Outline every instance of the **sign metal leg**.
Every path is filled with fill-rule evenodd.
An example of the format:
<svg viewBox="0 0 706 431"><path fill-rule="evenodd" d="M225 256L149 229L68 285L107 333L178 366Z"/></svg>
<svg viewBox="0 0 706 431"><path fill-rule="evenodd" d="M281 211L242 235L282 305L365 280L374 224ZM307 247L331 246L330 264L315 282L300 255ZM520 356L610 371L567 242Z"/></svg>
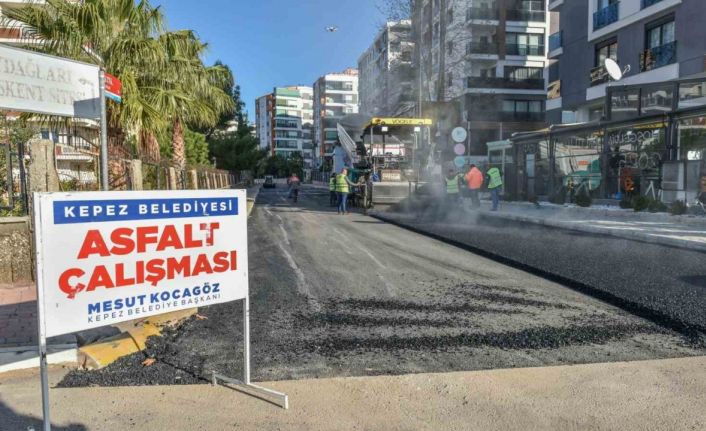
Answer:
<svg viewBox="0 0 706 431"><path fill-rule="evenodd" d="M252 384L250 380L250 326L249 319L250 315L249 304L249 298L246 296L243 301L243 364L244 368L243 373L243 381L230 378L212 371L211 379L213 385L217 385L219 380L233 386L237 389L242 389L246 393L251 395L254 394L275 400L280 407L288 410L288 397L286 394Z"/></svg>

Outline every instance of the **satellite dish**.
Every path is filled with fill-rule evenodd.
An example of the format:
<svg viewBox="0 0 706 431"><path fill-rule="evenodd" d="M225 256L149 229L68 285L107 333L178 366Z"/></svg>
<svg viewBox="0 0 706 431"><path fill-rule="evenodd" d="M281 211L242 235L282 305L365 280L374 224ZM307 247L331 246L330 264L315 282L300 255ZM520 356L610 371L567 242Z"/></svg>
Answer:
<svg viewBox="0 0 706 431"><path fill-rule="evenodd" d="M620 67L615 60L611 59L612 58L607 58L604 63L604 66L608 74L614 81L618 81L622 79L624 74ZM626 71L629 71L629 68L626 68Z"/></svg>

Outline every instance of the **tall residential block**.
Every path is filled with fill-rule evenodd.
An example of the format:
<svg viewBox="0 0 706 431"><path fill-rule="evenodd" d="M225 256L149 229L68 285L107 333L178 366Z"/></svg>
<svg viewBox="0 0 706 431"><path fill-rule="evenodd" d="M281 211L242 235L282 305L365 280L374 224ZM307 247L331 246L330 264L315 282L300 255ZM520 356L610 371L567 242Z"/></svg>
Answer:
<svg viewBox="0 0 706 431"><path fill-rule="evenodd" d="M314 157L312 137L313 117L313 88L303 86L290 86L288 87L276 87L272 93L262 96L256 100L256 125L257 135L260 142L260 148L268 150L271 155L280 155L289 158L295 151L302 155L306 169L311 169Z"/></svg>
<svg viewBox="0 0 706 431"><path fill-rule="evenodd" d="M366 114L374 116L390 116L413 115L416 101L415 72L412 66L412 58L414 46L412 39L412 27L411 20L405 20L394 22L388 22L382 30L378 33L370 47L358 58L360 107L360 112Z"/></svg>
<svg viewBox="0 0 706 431"><path fill-rule="evenodd" d="M706 8L703 0L591 0L584 1L554 0L549 3L550 10L560 13L560 30L551 36L549 56L557 61L550 71L550 89L547 102L548 120L553 123L586 122L603 118L607 85L613 85L604 67L605 58L611 58L627 71L619 85L644 84L675 80L703 73L706 60Z"/></svg>
<svg viewBox="0 0 706 431"><path fill-rule="evenodd" d="M412 13L414 40L416 44L415 63L421 67L421 98L424 105L446 107L446 111L456 115L445 115L446 130L440 130L442 144L450 144L449 129L461 125L470 130L470 154L486 154L486 142L509 138L514 132L536 129L544 126L546 94L545 69L547 65L546 49L550 23L546 0L414 0Z"/></svg>
<svg viewBox="0 0 706 431"><path fill-rule="evenodd" d="M314 130L313 139L319 166L332 158L334 146L338 139L337 126L337 120L346 115L359 113L358 104L358 70L350 68L338 73L330 73L319 78L315 83L313 88L314 110L313 114L314 120Z"/></svg>

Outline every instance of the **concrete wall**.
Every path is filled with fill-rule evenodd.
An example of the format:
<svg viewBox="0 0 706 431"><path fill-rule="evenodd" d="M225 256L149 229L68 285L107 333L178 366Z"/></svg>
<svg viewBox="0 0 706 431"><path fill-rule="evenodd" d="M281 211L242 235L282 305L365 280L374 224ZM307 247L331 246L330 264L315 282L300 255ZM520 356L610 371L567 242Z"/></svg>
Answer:
<svg viewBox="0 0 706 431"><path fill-rule="evenodd" d="M28 217L2 217L0 220L0 284L12 283L20 281L31 281L33 278L33 260Z"/></svg>

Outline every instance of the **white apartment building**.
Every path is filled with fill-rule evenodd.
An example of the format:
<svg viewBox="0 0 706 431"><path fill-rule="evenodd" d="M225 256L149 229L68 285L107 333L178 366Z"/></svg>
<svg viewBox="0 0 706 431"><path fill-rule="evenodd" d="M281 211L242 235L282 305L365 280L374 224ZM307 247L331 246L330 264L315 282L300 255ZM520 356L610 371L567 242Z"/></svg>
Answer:
<svg viewBox="0 0 706 431"><path fill-rule="evenodd" d="M370 47L358 59L359 80L360 112L373 116L397 116L408 111L413 111L416 93L415 80L415 72L412 67L412 58L414 47L412 40L412 20L404 20L395 22L388 22L382 30L378 33Z"/></svg>
<svg viewBox="0 0 706 431"><path fill-rule="evenodd" d="M460 125L469 128L471 138L470 147L471 154L485 154L485 143L508 138L514 132L541 128L544 124L546 93L545 69L547 65L546 48L550 21L546 0L415 0L413 7L413 28L416 45L415 59L422 69L422 98L424 102L446 102L451 107L446 114L449 129ZM450 137L442 131L441 144L451 144Z"/></svg>
<svg viewBox="0 0 706 431"><path fill-rule="evenodd" d="M314 130L313 137L318 166L331 158L334 146L338 139L336 120L346 115L359 113L358 100L358 69L349 68L339 73L330 73L319 78L315 83L313 88L314 108Z"/></svg>
<svg viewBox="0 0 706 431"><path fill-rule="evenodd" d="M299 152L303 156L305 168L310 169L312 165L314 156L312 138L313 116L313 91L312 87L296 86L278 87L271 93L256 99L256 129L261 149L267 149L272 156L276 154L289 157L295 152Z"/></svg>

